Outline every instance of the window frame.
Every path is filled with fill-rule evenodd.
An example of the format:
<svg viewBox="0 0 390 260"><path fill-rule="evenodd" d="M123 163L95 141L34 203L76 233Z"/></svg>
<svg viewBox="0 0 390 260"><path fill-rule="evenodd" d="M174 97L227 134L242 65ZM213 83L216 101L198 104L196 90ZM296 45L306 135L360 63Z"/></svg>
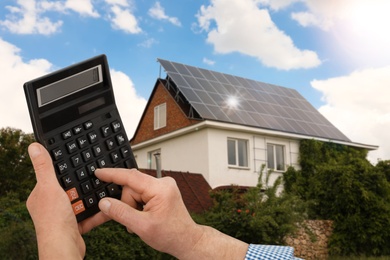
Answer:
<svg viewBox="0 0 390 260"><path fill-rule="evenodd" d="M232 168L250 169L249 168L249 140L247 139L235 138L228 137L227 140L227 158L228 166ZM230 153L231 147L229 146L229 142L234 142L234 163L231 162L231 155ZM245 144L244 150L243 151L242 146L240 150L240 144Z"/></svg>
<svg viewBox="0 0 390 260"><path fill-rule="evenodd" d="M167 112L166 103L162 103L154 107L154 130L157 130L166 127L167 123Z"/></svg>
<svg viewBox="0 0 390 260"><path fill-rule="evenodd" d="M267 143L267 168L274 171L281 172L285 171L286 169L286 154L285 156L286 149L285 145L278 144L272 143ZM270 165L270 152L272 151L272 164L273 164L271 168ZM282 163L278 163L280 162L280 158L278 158L278 154L281 154L282 156ZM281 153L276 150L277 148L281 148L282 149ZM271 150L270 151L270 146L272 146L272 150ZM281 169L280 167L279 169L279 165L282 165Z"/></svg>

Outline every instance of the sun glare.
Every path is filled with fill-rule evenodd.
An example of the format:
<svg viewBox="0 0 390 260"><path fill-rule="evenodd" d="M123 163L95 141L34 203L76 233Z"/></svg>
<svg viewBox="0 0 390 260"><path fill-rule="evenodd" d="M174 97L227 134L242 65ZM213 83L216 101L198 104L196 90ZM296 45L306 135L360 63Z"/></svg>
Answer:
<svg viewBox="0 0 390 260"><path fill-rule="evenodd" d="M390 1L386 0L375 0L371 1L361 0L357 0L349 2L348 11L344 10L343 15L340 19L340 27L337 29L340 40L342 40L344 45L347 49L354 50L352 53L356 53L369 59L373 58L373 55L385 56L390 57L390 52L387 50L390 43L390 35L388 32L388 27L390 23Z"/></svg>
<svg viewBox="0 0 390 260"><path fill-rule="evenodd" d="M227 103L228 107L232 108L236 108L237 107L239 102L238 101L237 97L233 96L230 96L227 101Z"/></svg>

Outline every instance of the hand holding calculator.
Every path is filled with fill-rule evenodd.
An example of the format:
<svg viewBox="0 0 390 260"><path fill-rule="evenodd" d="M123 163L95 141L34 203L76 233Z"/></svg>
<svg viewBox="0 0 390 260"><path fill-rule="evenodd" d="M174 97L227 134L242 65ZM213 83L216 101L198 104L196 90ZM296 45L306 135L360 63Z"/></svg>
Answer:
<svg viewBox="0 0 390 260"><path fill-rule="evenodd" d="M25 83L24 88L31 119L36 140L42 144L51 154L58 181L67 194L78 222L83 220L99 212L98 201L106 196L120 198L122 188L114 183L105 183L96 178L94 171L98 168L114 167L127 168L138 168L133 154L115 102L106 55L101 55Z"/></svg>

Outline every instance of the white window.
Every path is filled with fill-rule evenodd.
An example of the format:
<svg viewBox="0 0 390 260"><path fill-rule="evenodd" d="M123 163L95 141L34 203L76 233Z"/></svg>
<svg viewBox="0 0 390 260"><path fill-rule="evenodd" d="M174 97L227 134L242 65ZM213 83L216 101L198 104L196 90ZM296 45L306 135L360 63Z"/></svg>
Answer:
<svg viewBox="0 0 390 260"><path fill-rule="evenodd" d="M284 153L284 146L280 145L272 144L267 144L267 159L268 169L270 169L279 171L283 171L285 170Z"/></svg>
<svg viewBox="0 0 390 260"><path fill-rule="evenodd" d="M166 126L166 103L164 103L159 105L154 108L154 130L162 128Z"/></svg>
<svg viewBox="0 0 390 260"><path fill-rule="evenodd" d="M228 156L228 164L231 166L244 167L248 167L248 140L238 139L234 139L230 138L227 140Z"/></svg>

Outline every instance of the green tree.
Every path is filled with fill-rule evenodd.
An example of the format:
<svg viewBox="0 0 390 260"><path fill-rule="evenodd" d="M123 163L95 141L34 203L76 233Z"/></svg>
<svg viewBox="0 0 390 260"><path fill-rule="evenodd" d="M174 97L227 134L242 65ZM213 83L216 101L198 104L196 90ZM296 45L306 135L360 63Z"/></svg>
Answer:
<svg viewBox="0 0 390 260"><path fill-rule="evenodd" d="M390 240L390 185L382 169L389 169L387 165L374 166L366 159L367 151L362 149L311 140L306 140L301 142L300 156L301 170L290 169L284 174L287 192L298 196L308 202L310 218L325 219L330 219L334 221L334 230L330 240L330 252L337 255L383 255L390 254L389 246Z"/></svg>
<svg viewBox="0 0 390 260"><path fill-rule="evenodd" d="M35 183L35 175L33 171L32 165L27 152L28 145L34 140L33 134L26 134L19 130L11 128L4 128L0 130L0 196L4 196L11 192L18 194L19 199L22 201L26 200Z"/></svg>

